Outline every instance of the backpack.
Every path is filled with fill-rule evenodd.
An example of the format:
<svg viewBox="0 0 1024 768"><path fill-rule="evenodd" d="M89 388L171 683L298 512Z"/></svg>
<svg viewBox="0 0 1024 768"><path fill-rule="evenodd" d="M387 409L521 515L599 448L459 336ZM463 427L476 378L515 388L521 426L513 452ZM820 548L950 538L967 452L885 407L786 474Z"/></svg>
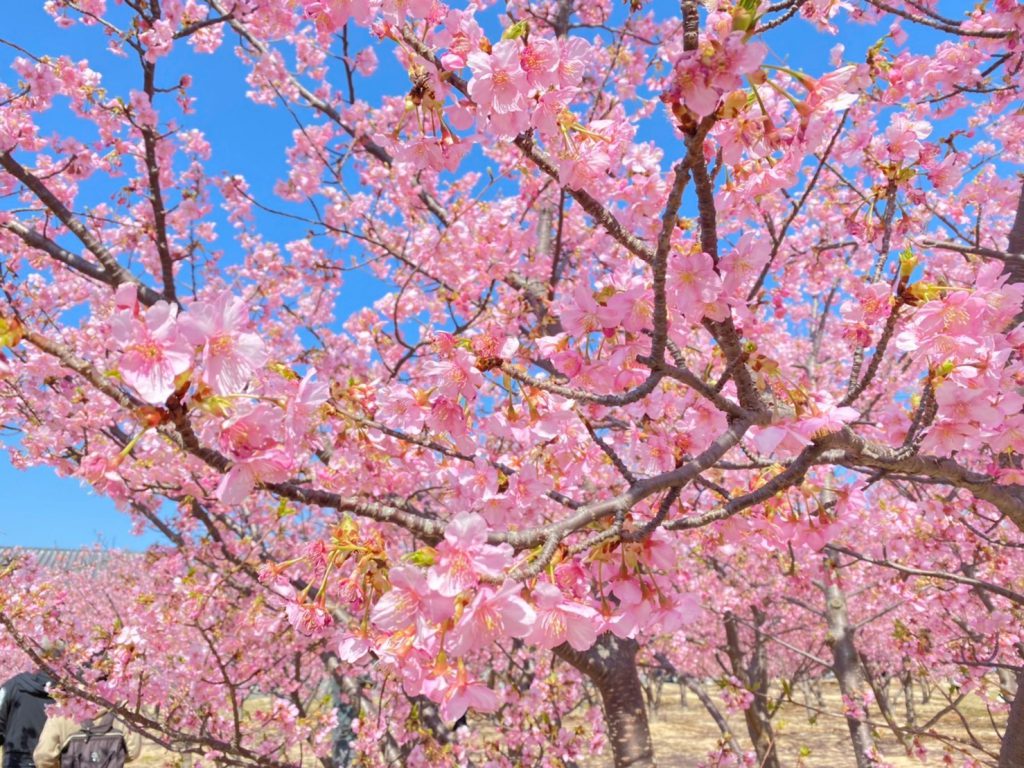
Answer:
<svg viewBox="0 0 1024 768"><path fill-rule="evenodd" d="M60 756L60 768L123 768L127 758L127 751L123 734L113 729L114 721L113 713L109 713L93 721L86 721L80 730L68 738L62 748Z"/></svg>

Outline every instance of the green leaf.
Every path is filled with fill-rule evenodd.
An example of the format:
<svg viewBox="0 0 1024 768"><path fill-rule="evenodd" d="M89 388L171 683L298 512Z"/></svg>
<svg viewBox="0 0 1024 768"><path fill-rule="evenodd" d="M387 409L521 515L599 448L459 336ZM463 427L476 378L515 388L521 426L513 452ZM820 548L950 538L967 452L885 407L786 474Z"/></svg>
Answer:
<svg viewBox="0 0 1024 768"><path fill-rule="evenodd" d="M527 20L522 20L515 23L506 29L502 36L502 40L510 40L517 39L524 36L528 31L529 28Z"/></svg>

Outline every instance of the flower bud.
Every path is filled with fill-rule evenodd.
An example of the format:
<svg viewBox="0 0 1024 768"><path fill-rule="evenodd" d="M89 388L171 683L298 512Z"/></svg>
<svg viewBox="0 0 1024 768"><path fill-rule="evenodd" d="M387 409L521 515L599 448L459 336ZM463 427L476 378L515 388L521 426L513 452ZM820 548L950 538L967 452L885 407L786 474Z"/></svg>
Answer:
<svg viewBox="0 0 1024 768"><path fill-rule="evenodd" d="M529 28L527 20L522 20L513 24L505 30L502 36L502 40L512 40L520 38L527 34Z"/></svg>

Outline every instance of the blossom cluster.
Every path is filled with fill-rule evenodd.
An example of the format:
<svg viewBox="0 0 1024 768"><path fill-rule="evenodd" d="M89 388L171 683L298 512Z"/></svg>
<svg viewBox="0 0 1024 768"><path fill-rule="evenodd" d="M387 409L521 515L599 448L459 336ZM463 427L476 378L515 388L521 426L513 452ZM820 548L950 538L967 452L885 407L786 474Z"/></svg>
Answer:
<svg viewBox="0 0 1024 768"><path fill-rule="evenodd" d="M674 552L665 538L657 535L646 543L610 548L587 566L568 559L528 582L515 579L516 569L527 565L508 544L488 544L488 525L480 515L470 513L458 516L446 526L443 540L436 547L423 549L394 564L376 531L361 532L353 521L340 524L329 544L316 544L304 560L322 575L332 568L343 574L341 586L332 593L341 595L351 616L363 617L341 633L337 652L344 661L359 665L374 660L398 675L409 696L424 695L438 703L446 720L455 721L470 707L485 713L498 707L498 695L469 670L468 661L504 638L517 638L549 650L565 644L579 652L587 651L604 631L626 639L652 632L671 632L697 619L701 610L694 594L679 590L664 574L674 563ZM263 574L287 599L288 618L301 632L321 634L335 624L322 596L312 600L289 585L285 568L269 567Z"/></svg>

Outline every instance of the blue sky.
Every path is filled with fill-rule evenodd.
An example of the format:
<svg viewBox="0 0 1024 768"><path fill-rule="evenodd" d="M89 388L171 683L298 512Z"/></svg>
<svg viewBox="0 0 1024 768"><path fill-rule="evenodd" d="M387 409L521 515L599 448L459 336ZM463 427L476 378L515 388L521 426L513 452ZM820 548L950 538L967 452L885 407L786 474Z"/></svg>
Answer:
<svg viewBox="0 0 1024 768"><path fill-rule="evenodd" d="M75 479L58 477L51 471L40 467L21 472L10 465L7 453L0 455L0 546L48 546L76 547L101 541L112 546L140 548L155 540L153 536L132 537L129 517L117 511L112 502L92 494ZM66 52L70 55L85 54L82 37L57 30L42 10L42 2L26 1L4 4L3 10L5 22L0 36L25 47L35 54ZM14 53L4 46L0 53L0 77L7 79L12 76L8 66Z"/></svg>
<svg viewBox="0 0 1024 768"><path fill-rule="evenodd" d="M152 534L132 536L130 518L116 509L111 501L91 493L74 478L62 478L45 468L35 468L25 471L14 469L4 453L0 463L0 546L61 547L78 547L100 541L106 545L124 548L140 549L160 539Z"/></svg>
<svg viewBox="0 0 1024 768"><path fill-rule="evenodd" d="M227 34L226 43L216 55L200 60L186 49L161 62L161 82L173 83L178 73L203 68L190 94L196 98L196 114L187 124L202 129L213 146L210 172L231 171L244 173L256 198L282 208L271 196L272 184L287 173L284 149L295 123L285 110L256 107L245 98L244 68L232 55L233 39ZM59 478L47 469L15 470L4 453L0 455L0 545L76 547L101 541L109 545L137 549L159 540L155 533L133 537L130 520L108 500L92 494L74 478ZM74 58L89 58L91 66L104 74L104 85L111 91L126 96L130 88L139 88L137 64L115 57L103 48L102 33L95 28L58 29L42 10L42 0L21 0L4 4L4 24L0 36L24 47L34 54L66 54ZM889 30L884 27L870 28L845 22L839 39L817 35L808 24L796 20L773 33L767 40L772 51L767 60L818 74L828 67L829 49L839 41L846 45L846 61L863 61L864 51ZM349 272L341 310L351 310L377 298L382 292L381 284L365 274ZM260 225L266 238L283 242L303 235L303 226L261 216ZM391 62L385 46L379 48L383 78L401 80L388 83L388 92L400 92L405 75ZM13 77L8 65L17 53L0 44L0 78ZM667 121L651 123L657 139L671 139ZM48 130L64 129L58 109L43 127ZM223 226L220 247L231 249L229 228ZM363 96L375 103L381 94L367 93L364 83ZM934 45L935 36L927 33L920 38Z"/></svg>
<svg viewBox="0 0 1024 768"><path fill-rule="evenodd" d="M280 208L287 207L272 199L273 184L288 173L284 151L295 123L285 110L254 106L246 97L245 68L234 56L232 36L226 34L226 43L214 56L198 57L182 45L160 64L160 83L173 83L181 73L202 67L202 77L197 77L189 95L195 97L196 114L188 119L188 126L201 128L212 145L212 156L208 166L211 173L240 172L245 175L255 198ZM129 516L117 510L110 500L96 495L74 478L61 478L43 467L22 471L11 466L7 452L0 452L0 546L78 547L97 543L138 550L163 539L151 531L134 537ZM88 58L91 67L103 74L103 85L113 94L125 95L140 87L138 67L132 60L116 57L105 49L101 31L79 25L60 30L43 10L42 0L23 0L3 4L4 21L0 36L35 55L67 55L73 59ZM341 312L346 313L375 300L383 293L382 285L366 272L347 273ZM257 213L261 231L268 239L283 242L302 236L308 227ZM44 131L68 131L71 114L56 107L40 121ZM20 53L0 44L0 79L16 78L9 65ZM231 228L221 221L219 246L231 252ZM255 126L259 129L239 130L240 125ZM174 97L166 96L162 103L168 105Z"/></svg>

